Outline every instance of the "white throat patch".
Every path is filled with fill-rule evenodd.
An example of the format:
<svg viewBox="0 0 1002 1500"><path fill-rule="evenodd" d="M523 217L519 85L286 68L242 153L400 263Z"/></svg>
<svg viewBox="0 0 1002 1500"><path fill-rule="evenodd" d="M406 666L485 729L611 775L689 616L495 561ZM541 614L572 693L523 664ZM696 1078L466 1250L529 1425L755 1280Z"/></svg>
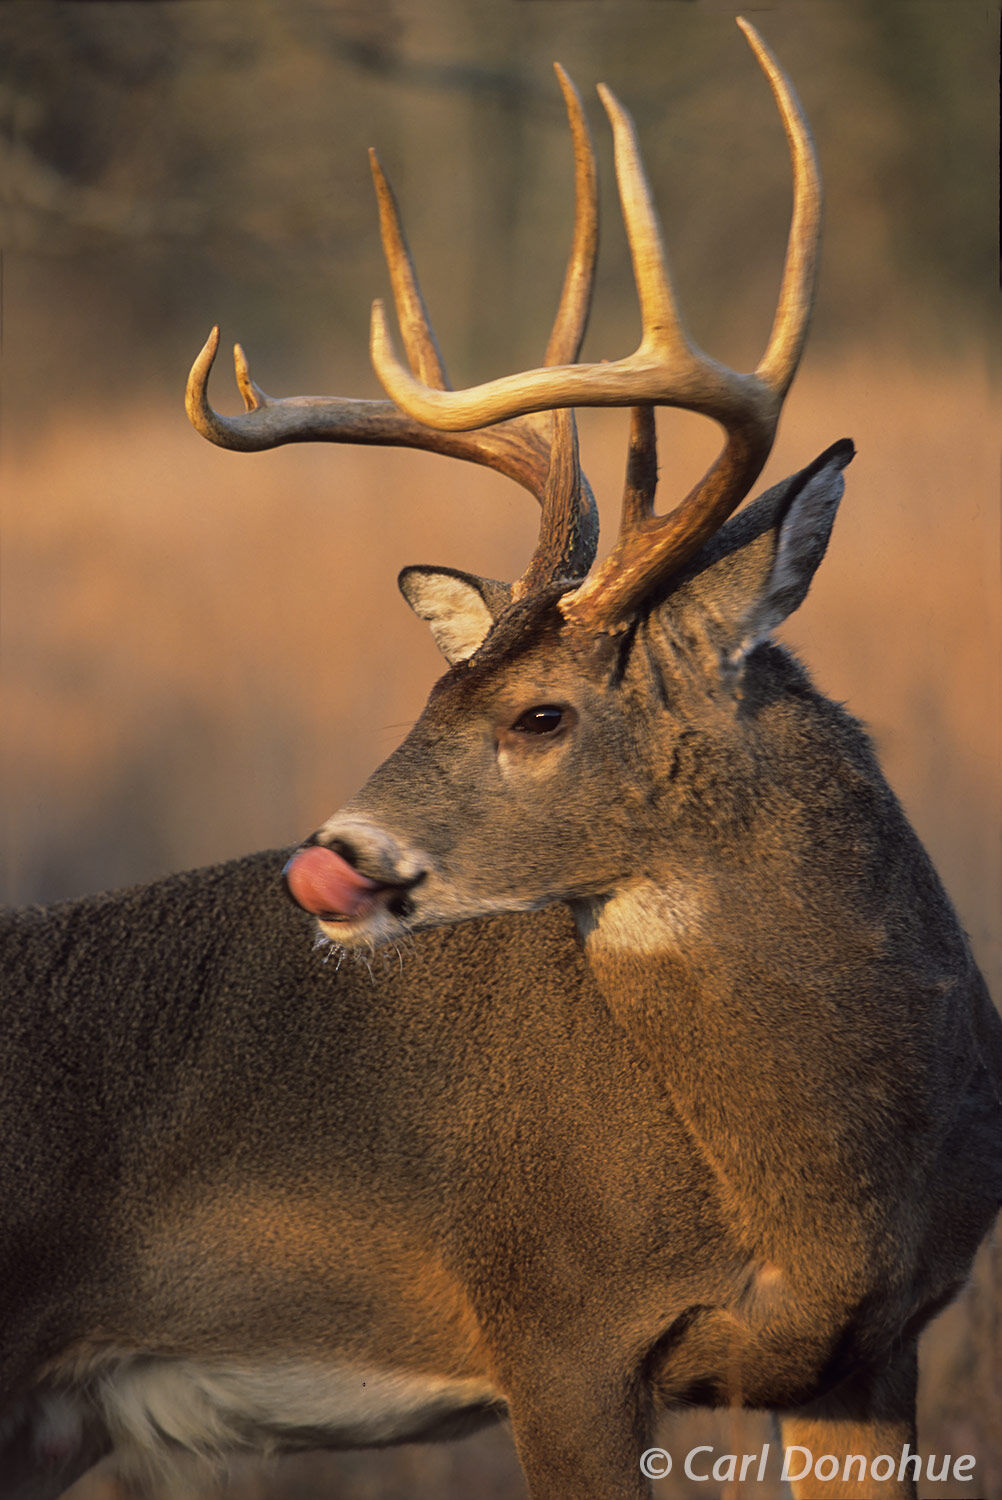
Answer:
<svg viewBox="0 0 1002 1500"><path fill-rule="evenodd" d="M610 896L574 903L575 919L587 953L601 950L648 955L672 951L701 930L702 906L694 889L681 883L663 886L644 881L619 891Z"/></svg>

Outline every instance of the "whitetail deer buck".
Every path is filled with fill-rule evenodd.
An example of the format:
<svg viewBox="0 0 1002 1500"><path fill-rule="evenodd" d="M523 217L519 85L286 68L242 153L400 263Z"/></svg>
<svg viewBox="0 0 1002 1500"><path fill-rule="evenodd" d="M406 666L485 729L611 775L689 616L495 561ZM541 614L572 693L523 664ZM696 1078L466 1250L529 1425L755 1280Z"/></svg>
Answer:
<svg viewBox="0 0 1002 1500"><path fill-rule="evenodd" d="M112 1446L131 1463L193 1453L375 1444L448 1435L508 1413L532 1500L638 1500L649 1491L639 1464L656 1407L732 1403L778 1410L785 1440L840 1459L836 1479L805 1478L798 1495L913 1495L912 1466L884 1482L871 1460L914 1444L915 1343L923 1326L960 1286L1002 1197L1002 1030L946 896L854 721L820 695L768 633L801 602L824 551L853 447L844 440L725 524L761 470L806 336L819 231L820 193L810 137L789 84L751 27L744 26L781 109L795 168L794 221L774 331L757 372L737 376L693 349L682 332L630 119L605 91L643 318L643 342L629 359L578 365L597 243L594 168L582 108L562 74L577 163L574 247L544 368L460 394L449 391L387 186L375 166L385 246L412 374L396 364L377 303L373 358L393 402L265 398L236 359L247 414L220 418L205 397L215 335L193 368L188 406L198 430L225 446L252 450L303 439L408 444L484 463L524 484L542 503L541 542L515 586L425 567L404 570L402 589L451 662L413 731L358 795L288 862L286 903L276 853L6 920L3 1056L3 1500L52 1497ZM573 406L634 407L622 532L609 560L594 570L595 506L578 466ZM701 411L726 430L723 456L673 513L656 519L653 405ZM312 938L319 931L345 950L409 937L401 967L374 984L363 966L325 964Z"/></svg>

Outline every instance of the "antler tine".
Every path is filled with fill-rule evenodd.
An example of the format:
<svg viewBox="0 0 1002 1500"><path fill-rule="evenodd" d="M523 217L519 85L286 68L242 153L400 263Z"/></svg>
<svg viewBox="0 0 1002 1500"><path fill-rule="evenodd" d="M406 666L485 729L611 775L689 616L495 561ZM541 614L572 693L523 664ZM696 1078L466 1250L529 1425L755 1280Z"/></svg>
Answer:
<svg viewBox="0 0 1002 1500"><path fill-rule="evenodd" d="M599 532L597 507L590 487L581 470L575 417L572 409L562 408L554 411L551 418L550 461L543 498L539 538L528 566L512 588L513 601L528 597L558 579L580 579L587 573L595 557Z"/></svg>
<svg viewBox="0 0 1002 1500"><path fill-rule="evenodd" d="M543 362L546 367L572 363L578 358L588 322L598 252L598 213L597 176L593 144L580 97L571 79L559 63L555 63L554 68L564 99L572 136L575 170L575 220L571 249L557 313Z"/></svg>
<svg viewBox="0 0 1002 1500"><path fill-rule="evenodd" d="M513 600L527 597L558 578L574 578L586 574L594 558L598 539L598 514L591 491L580 467L576 422L572 409L555 409L550 420L550 465L543 497L539 541L526 569L513 588ZM564 69L557 62L553 65L563 94L572 136L575 168L575 217L572 243L558 307L543 363L548 367L573 361L578 357L588 322L598 249L598 193L594 149L579 94Z"/></svg>
<svg viewBox="0 0 1002 1500"><path fill-rule="evenodd" d="M516 598L558 577L581 577L589 570L597 543L597 508L580 470L573 413L568 413L564 420L541 420L534 415L508 421L478 434L478 440L486 453L497 443L503 449L522 444L527 455L543 460L542 480L535 492L541 504L540 537L525 574L512 588ZM597 248L597 190L594 157L580 100L569 78L556 65L570 120L575 157L576 209L572 247L548 355L575 357L583 338L588 314ZM412 372L441 391L449 388L444 366L427 314L394 195L373 152L369 152L378 199L384 253L390 273L397 316Z"/></svg>
<svg viewBox="0 0 1002 1500"><path fill-rule="evenodd" d="M622 507L623 526L631 530L639 530L653 515L653 504L658 480L654 408L649 405L639 405L631 409L631 420L626 479Z"/></svg>
<svg viewBox="0 0 1002 1500"><path fill-rule="evenodd" d="M450 388L436 338L431 327L410 251L403 230L396 197L382 170L375 150L370 147L369 160L377 196L382 246L391 281L398 321L412 371L429 385L445 390Z"/></svg>
<svg viewBox="0 0 1002 1500"><path fill-rule="evenodd" d="M658 215L644 165L632 118L607 86L599 83L597 90L613 129L617 183L634 273L640 308L643 334L639 352L645 348L666 358L676 351L692 349L679 317Z"/></svg>
<svg viewBox="0 0 1002 1500"><path fill-rule="evenodd" d="M767 77L782 118L790 148L793 171L793 209L784 270L774 323L765 355L756 369L756 375L783 399L795 375L807 337L816 284L818 249L822 229L823 199L818 166L805 116L793 89L774 56L755 28L740 15L736 20Z"/></svg>
<svg viewBox="0 0 1002 1500"><path fill-rule="evenodd" d="M588 321L598 247L597 177L593 147L580 97L571 79L559 63L553 64L563 95L571 129L575 166L575 220L572 244L558 308L544 360L545 367L574 361L580 351ZM390 275L398 321L412 372L428 385L443 391L451 389L428 316L403 228L395 195L381 168L375 150L370 150L370 161L377 193L383 249Z"/></svg>

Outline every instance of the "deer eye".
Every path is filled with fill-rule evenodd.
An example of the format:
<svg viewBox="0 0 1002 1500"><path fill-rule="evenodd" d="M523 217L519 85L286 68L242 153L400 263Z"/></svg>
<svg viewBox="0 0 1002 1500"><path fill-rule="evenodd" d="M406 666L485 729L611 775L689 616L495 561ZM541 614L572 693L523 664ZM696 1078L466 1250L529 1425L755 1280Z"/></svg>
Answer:
<svg viewBox="0 0 1002 1500"><path fill-rule="evenodd" d="M547 704L535 706L523 712L511 727L514 732L540 735L552 733L561 727L565 716L564 711L560 706Z"/></svg>

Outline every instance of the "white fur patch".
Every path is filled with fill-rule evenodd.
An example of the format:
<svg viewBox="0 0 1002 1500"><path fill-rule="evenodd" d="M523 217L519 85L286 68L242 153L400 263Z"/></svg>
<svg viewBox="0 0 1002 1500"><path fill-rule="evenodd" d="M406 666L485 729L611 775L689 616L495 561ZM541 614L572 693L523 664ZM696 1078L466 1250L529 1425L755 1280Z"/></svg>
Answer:
<svg viewBox="0 0 1002 1500"><path fill-rule="evenodd" d="M601 949L650 955L673 950L700 928L702 908L694 892L684 885L659 886L651 882L642 882L605 897L575 904L575 914L579 932L587 950Z"/></svg>
<svg viewBox="0 0 1002 1500"><path fill-rule="evenodd" d="M449 1413L496 1399L496 1394L484 1381L447 1379L413 1374L326 1366L291 1360L267 1365L218 1364L189 1360L144 1357L125 1362L101 1381L101 1398L110 1426L141 1448L157 1444L157 1429L185 1447L211 1450L244 1441L256 1430L327 1433L343 1441L374 1444L413 1434Z"/></svg>
<svg viewBox="0 0 1002 1500"><path fill-rule="evenodd" d="M85 1362L74 1361L75 1388L62 1387L32 1400L35 1448L51 1450L53 1438L81 1432L83 1412L97 1408L127 1472L170 1471L172 1451L219 1459L239 1450L265 1454L296 1446L371 1446L418 1437L452 1414L503 1405L501 1396L483 1379L451 1379L417 1373L333 1365L294 1359L263 1362L217 1361L107 1351Z"/></svg>
<svg viewBox="0 0 1002 1500"><path fill-rule="evenodd" d="M480 646L492 627L493 618L481 594L465 579L443 572L409 570L401 583L406 598L417 615L429 623L437 645L450 664L467 660Z"/></svg>

